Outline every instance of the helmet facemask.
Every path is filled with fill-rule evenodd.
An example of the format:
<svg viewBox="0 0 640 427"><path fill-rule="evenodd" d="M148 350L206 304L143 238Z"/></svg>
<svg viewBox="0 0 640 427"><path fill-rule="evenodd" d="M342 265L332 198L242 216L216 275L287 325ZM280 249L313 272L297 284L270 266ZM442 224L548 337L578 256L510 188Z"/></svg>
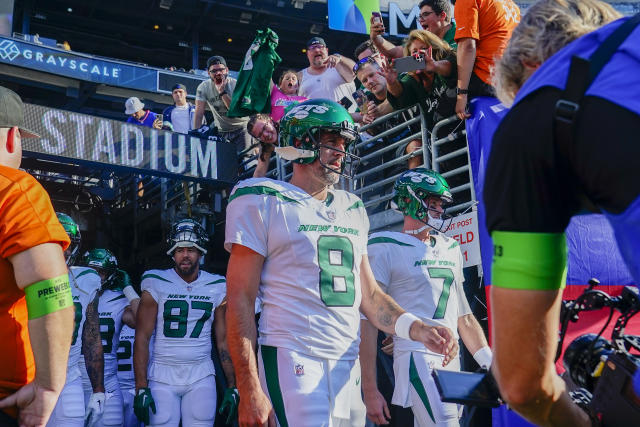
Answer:
<svg viewBox="0 0 640 427"><path fill-rule="evenodd" d="M168 240L170 248L167 252L167 255L172 256L174 251L178 248L183 247L196 247L203 255L207 253L207 251L204 247L206 243L209 239L201 225L192 219L186 219L178 222L172 226Z"/></svg>
<svg viewBox="0 0 640 427"><path fill-rule="evenodd" d="M304 159L299 163L312 163L317 159L322 167L345 178L350 179L355 175L360 162L360 157L353 154L348 151L360 139L356 130L348 126L346 123L341 126L320 126L309 128L300 147L314 152L314 156ZM341 169L337 171L322 161L320 154L320 148L332 151L335 151L343 154ZM319 140L322 132L335 133L339 135L345 139L345 151L327 145L321 144Z"/></svg>
<svg viewBox="0 0 640 427"><path fill-rule="evenodd" d="M437 198L437 196L427 195L422 198L412 190L411 186L406 188L411 197L413 197L418 205L417 209L416 209L414 218L424 223L428 226L437 231L443 233L447 231L452 221L453 217L447 214L446 210L442 212L436 209L431 208L428 203L428 198ZM443 206L447 201L442 198Z"/></svg>

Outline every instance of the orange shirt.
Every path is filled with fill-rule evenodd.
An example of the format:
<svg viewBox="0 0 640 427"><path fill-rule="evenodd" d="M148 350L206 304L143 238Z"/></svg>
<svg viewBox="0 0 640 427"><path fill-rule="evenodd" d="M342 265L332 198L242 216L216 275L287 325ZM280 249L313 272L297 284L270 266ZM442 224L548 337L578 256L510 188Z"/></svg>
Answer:
<svg viewBox="0 0 640 427"><path fill-rule="evenodd" d="M487 84L491 84L490 75L495 59L501 57L514 29L520 21L520 9L512 0L457 0L455 4L454 13L456 24L456 30L454 38L456 42L464 38L472 38L476 40L476 57L473 72Z"/></svg>
<svg viewBox="0 0 640 427"><path fill-rule="evenodd" d="M27 326L28 318L25 294L16 284L12 266L7 258L32 247L45 243L59 243L65 250L69 243L69 238L57 219L48 195L41 185L28 173L4 166L0 166L0 341L2 349L0 353L0 399L11 394L35 377L35 366ZM6 412L16 417L16 410Z"/></svg>

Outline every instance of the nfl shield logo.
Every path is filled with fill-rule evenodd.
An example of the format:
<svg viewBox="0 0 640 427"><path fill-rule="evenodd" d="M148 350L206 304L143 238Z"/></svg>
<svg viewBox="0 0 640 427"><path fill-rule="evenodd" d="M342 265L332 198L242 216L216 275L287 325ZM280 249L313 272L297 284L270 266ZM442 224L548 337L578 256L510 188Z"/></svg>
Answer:
<svg viewBox="0 0 640 427"><path fill-rule="evenodd" d="M294 368L295 374L295 375L300 376L304 375L304 366L301 364L296 364Z"/></svg>
<svg viewBox="0 0 640 427"><path fill-rule="evenodd" d="M333 222L334 221L336 220L336 212L333 210L328 210L326 213L329 220Z"/></svg>
<svg viewBox="0 0 640 427"><path fill-rule="evenodd" d="M189 285L187 286L186 287L188 292L191 292L193 288L193 286Z"/></svg>

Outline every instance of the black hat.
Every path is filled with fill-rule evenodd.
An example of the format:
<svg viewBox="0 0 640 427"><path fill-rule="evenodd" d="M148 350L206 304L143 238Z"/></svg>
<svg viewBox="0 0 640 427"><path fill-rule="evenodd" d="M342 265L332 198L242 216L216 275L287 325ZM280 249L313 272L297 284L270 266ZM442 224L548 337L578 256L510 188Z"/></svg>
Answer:
<svg viewBox="0 0 640 427"><path fill-rule="evenodd" d="M207 72L211 65L220 64L224 65L226 68L227 66L225 59L221 56L211 56L207 61Z"/></svg>
<svg viewBox="0 0 640 427"><path fill-rule="evenodd" d="M323 38L319 37L312 37L307 43L307 48L315 44L320 44L326 47L326 44Z"/></svg>
<svg viewBox="0 0 640 427"><path fill-rule="evenodd" d="M21 138L40 138L40 135L23 127L24 121L24 106L20 97L14 92L4 87L0 86L0 127L10 128L15 126L19 127Z"/></svg>
<svg viewBox="0 0 640 427"><path fill-rule="evenodd" d="M181 89L185 91L185 94L187 91L186 86L180 83L173 85L171 92L172 90L172 92L177 89Z"/></svg>

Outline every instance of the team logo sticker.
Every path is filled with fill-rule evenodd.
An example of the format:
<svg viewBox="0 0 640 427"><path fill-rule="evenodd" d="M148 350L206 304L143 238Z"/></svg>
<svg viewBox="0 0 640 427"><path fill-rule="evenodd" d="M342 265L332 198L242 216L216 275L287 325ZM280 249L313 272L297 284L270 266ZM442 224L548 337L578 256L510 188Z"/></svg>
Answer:
<svg viewBox="0 0 640 427"><path fill-rule="evenodd" d="M295 364L294 369L295 374L296 376L300 376L304 375L304 366L301 364Z"/></svg>

